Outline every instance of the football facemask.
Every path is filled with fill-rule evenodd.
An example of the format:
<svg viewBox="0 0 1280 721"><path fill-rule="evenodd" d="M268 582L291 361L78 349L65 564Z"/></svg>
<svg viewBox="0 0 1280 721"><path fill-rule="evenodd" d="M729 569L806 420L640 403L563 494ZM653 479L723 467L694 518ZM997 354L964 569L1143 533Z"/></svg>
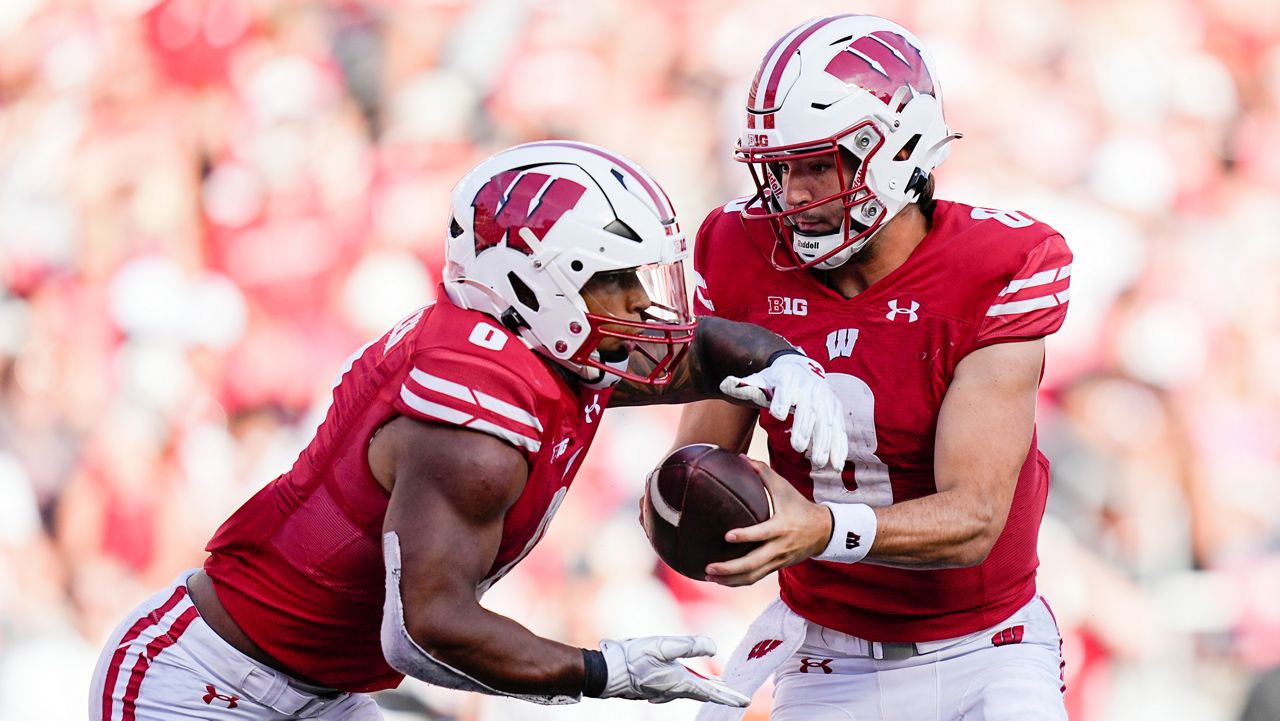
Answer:
<svg viewBox="0 0 1280 721"><path fill-rule="evenodd" d="M630 381L657 385L669 382L674 369L688 350L697 322L692 316L686 292L683 260L595 274L583 287L582 295L587 306L588 334L577 351L569 358L572 362L613 374ZM627 368L627 360L634 353L642 357L650 367L641 372Z"/></svg>

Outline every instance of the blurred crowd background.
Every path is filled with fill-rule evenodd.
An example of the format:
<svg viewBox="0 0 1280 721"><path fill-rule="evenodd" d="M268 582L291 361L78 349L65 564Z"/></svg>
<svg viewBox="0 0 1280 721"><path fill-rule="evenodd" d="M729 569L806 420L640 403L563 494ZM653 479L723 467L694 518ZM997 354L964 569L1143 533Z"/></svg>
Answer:
<svg viewBox="0 0 1280 721"><path fill-rule="evenodd" d="M1054 462L1053 488L1041 544L1041 584L1063 628L1072 721L1275 721L1280 712L1280 384L1280 4L1269 0L986 0L795 2L756 0L1 0L0 5L0 720L83 719L90 671L104 637L133 605L203 558L202 545L231 510L290 464L320 419L332 381L347 354L435 295L451 184L473 163L501 146L561 136L613 146L641 162L666 186L690 233L706 213L750 186L730 154L747 85L764 50L789 27L818 14L853 11L883 14L915 30L937 57L950 125L966 134L939 173L939 197L1024 211L1061 229L1076 252L1071 314L1051 343L1039 414L1041 444ZM678 409L613 410L548 538L486 601L547 635L588 646L601 637L691 631L715 635L724 657L776 587L727 590L680 579L658 567L635 518L644 474L666 450ZM612 702L551 709L433 690L412 682L383 698L390 719L692 719L694 705ZM767 688L749 718L767 718Z"/></svg>

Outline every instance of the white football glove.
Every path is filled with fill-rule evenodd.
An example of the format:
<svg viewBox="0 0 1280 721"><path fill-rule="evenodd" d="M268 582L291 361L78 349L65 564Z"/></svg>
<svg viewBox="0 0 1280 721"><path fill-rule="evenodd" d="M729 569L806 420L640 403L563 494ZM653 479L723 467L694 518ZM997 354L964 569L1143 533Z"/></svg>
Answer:
<svg viewBox="0 0 1280 721"><path fill-rule="evenodd" d="M686 657L715 655L715 643L707 636L656 636L631 639L601 641L600 649L605 658L608 676L601 698L617 697L663 703L679 698L687 698L745 708L751 702L748 697L732 689L719 680L702 676L677 661Z"/></svg>
<svg viewBox="0 0 1280 721"><path fill-rule="evenodd" d="M788 353L779 356L765 369L743 378L728 376L721 382L720 391L730 397L750 402L767 409L776 420L783 421L794 410L790 439L793 450L809 457L814 469L829 465L838 471L842 470L849 454L843 407L827 383L825 371L819 363L801 354Z"/></svg>

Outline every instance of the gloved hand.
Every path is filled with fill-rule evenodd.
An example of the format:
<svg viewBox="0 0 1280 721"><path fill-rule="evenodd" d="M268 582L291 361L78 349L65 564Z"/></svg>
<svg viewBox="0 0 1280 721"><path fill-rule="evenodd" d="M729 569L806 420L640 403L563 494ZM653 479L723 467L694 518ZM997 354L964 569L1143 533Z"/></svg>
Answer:
<svg viewBox="0 0 1280 721"><path fill-rule="evenodd" d="M703 636L656 636L631 639L601 641L600 649L605 658L608 676L601 698L615 697L647 700L653 703L664 703L677 698L687 698L745 708L751 702L748 697L734 690L717 679L704 677L681 664L678 659L689 657L715 655L715 644L710 638Z"/></svg>
<svg viewBox="0 0 1280 721"><path fill-rule="evenodd" d="M838 471L842 470L849 454L843 407L827 383L825 371L819 363L797 352L776 357L767 368L743 378L728 376L721 382L720 391L730 397L750 402L767 409L775 419L782 421L794 410L790 438L793 450L809 457L815 469L828 465Z"/></svg>

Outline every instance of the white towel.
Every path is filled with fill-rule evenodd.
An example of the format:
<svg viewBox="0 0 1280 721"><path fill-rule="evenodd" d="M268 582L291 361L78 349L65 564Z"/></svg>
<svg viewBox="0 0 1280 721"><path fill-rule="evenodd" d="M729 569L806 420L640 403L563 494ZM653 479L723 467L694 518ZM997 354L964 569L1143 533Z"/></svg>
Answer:
<svg viewBox="0 0 1280 721"><path fill-rule="evenodd" d="M725 684L751 697L777 669L798 650L806 638L807 622L788 608L781 600L777 599L764 610L752 623L743 639L734 650L721 677ZM744 716L746 709L707 703L701 706L695 721L737 721Z"/></svg>

